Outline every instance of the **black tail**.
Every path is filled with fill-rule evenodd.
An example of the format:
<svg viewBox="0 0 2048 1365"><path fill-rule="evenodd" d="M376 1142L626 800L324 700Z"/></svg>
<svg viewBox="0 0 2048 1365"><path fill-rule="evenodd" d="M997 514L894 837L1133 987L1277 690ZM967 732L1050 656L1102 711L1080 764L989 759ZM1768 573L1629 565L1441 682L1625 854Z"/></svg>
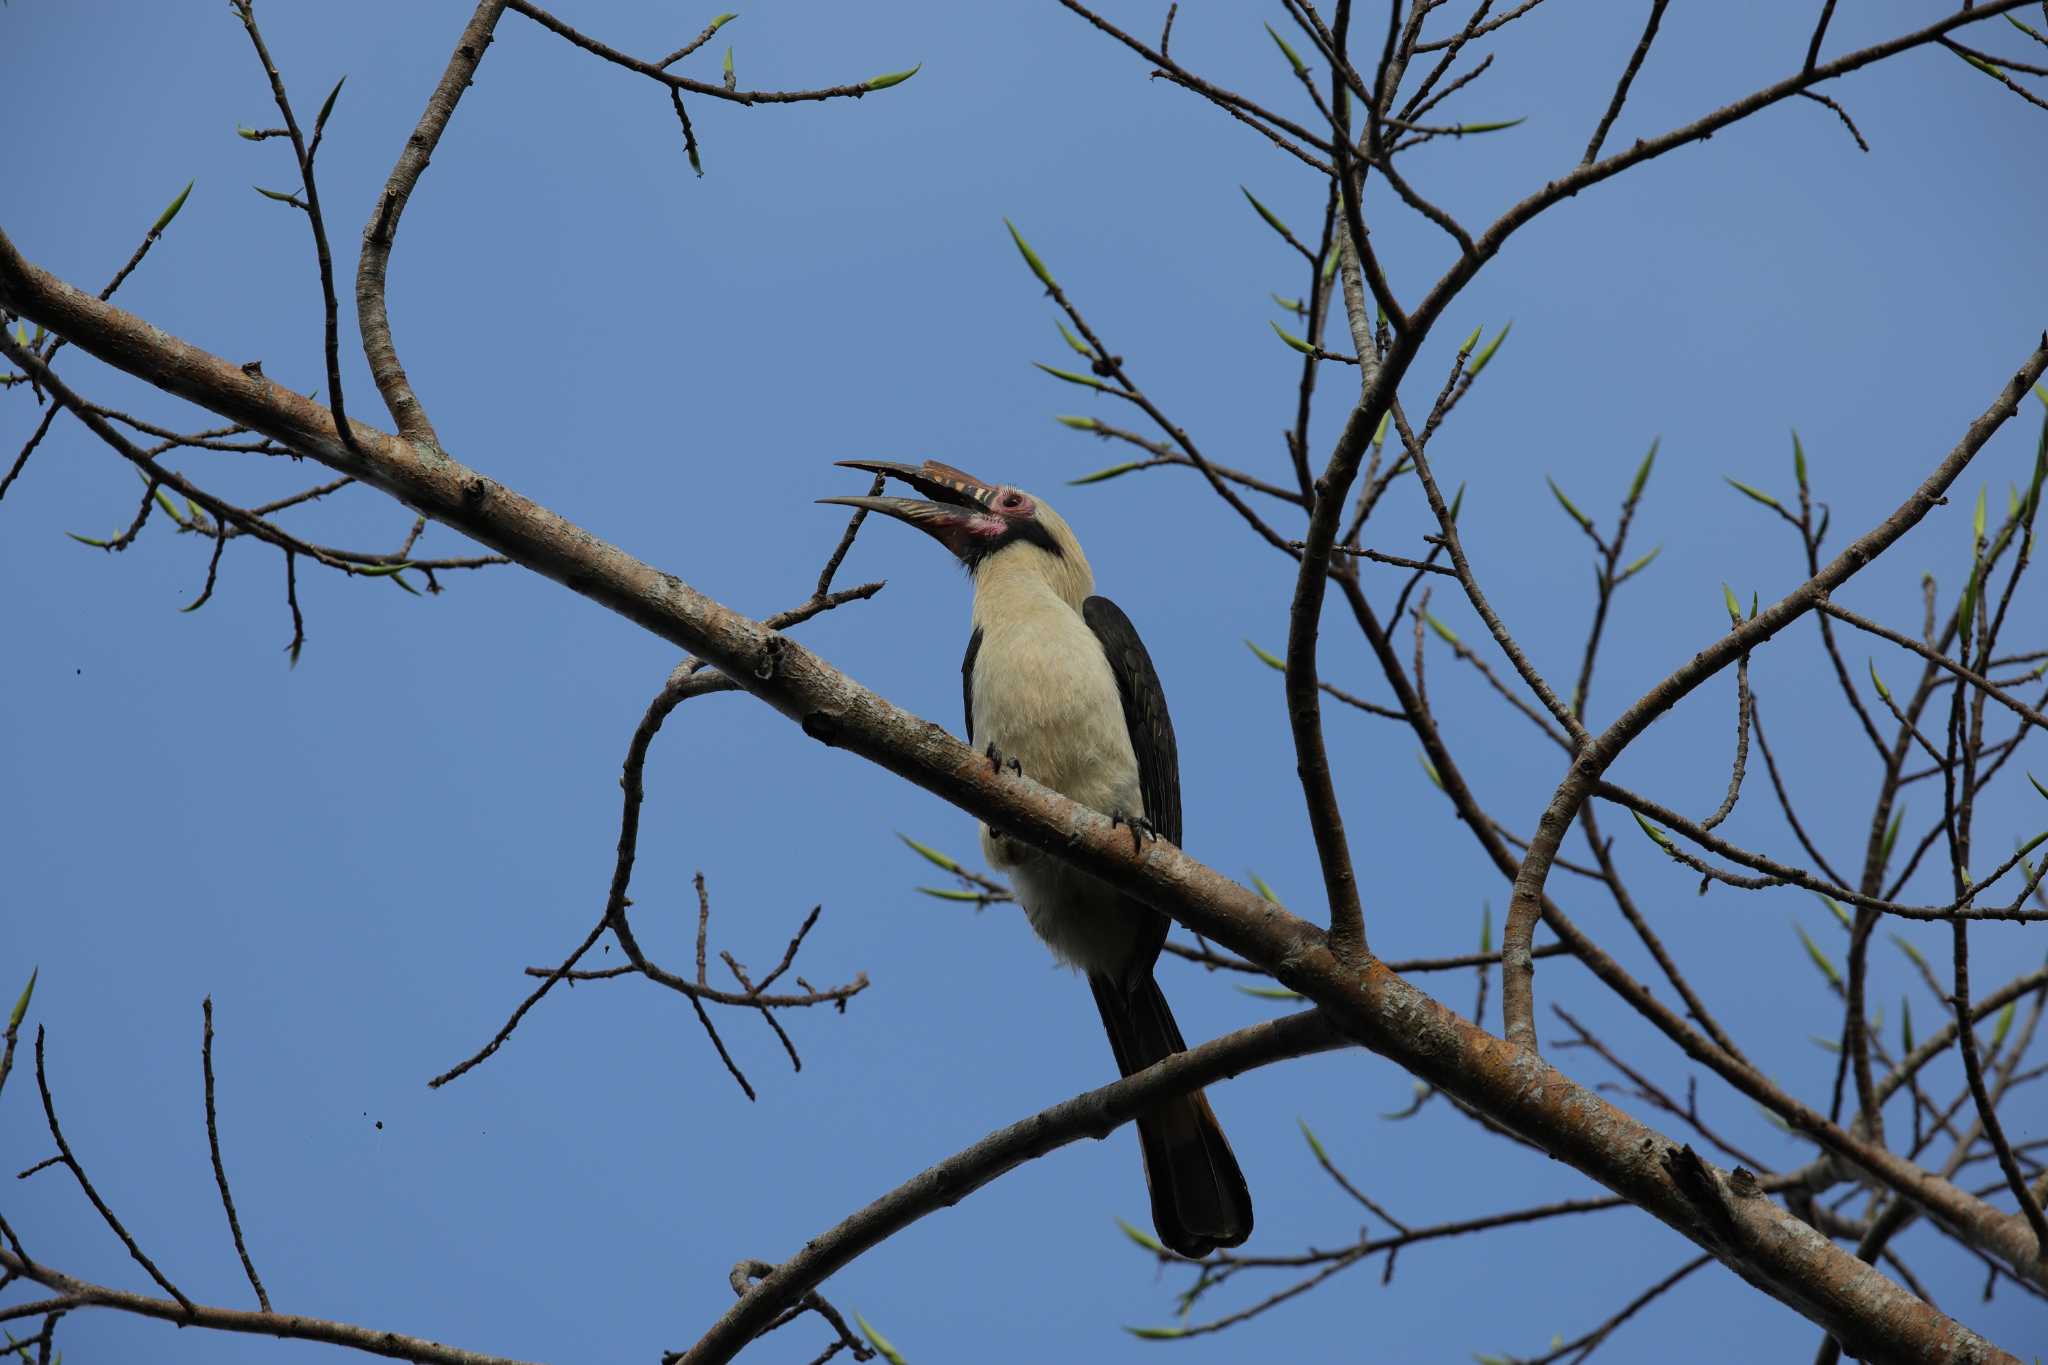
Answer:
<svg viewBox="0 0 2048 1365"><path fill-rule="evenodd" d="M1204 1094L1198 1091L1162 1103L1136 1119L1157 1234L1165 1245L1183 1256L1199 1258L1219 1246L1238 1246L1248 1238L1254 1221L1246 1182ZM1186 1048L1165 998L1149 972L1128 991L1104 975L1090 973L1089 980L1121 1074L1126 1077Z"/></svg>

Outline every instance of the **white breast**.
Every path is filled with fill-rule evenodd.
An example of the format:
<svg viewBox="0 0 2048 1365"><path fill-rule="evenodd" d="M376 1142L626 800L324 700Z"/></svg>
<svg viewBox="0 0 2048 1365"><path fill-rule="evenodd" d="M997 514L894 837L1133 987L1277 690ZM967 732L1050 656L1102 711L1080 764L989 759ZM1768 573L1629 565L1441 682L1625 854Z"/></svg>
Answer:
<svg viewBox="0 0 2048 1365"><path fill-rule="evenodd" d="M1078 614L1050 594L1025 610L977 613L983 638L971 681L975 745L995 744L1006 760L1014 758L1032 778L1104 813L1142 814L1137 768L1116 683L1099 643Z"/></svg>
<svg viewBox="0 0 2048 1365"><path fill-rule="evenodd" d="M1013 758L1031 778L1105 814L1144 815L1137 763L1126 726L1119 689L1098 641L1081 616L1050 590L1033 591L1029 582L977 595L976 624L984 634L970 681L976 747L994 744L1005 763ZM1127 902L1111 888L1025 846L995 837L983 826L983 847L992 864L1007 870L1035 931L1061 959L1089 969L1117 974L1127 963L1139 926Z"/></svg>

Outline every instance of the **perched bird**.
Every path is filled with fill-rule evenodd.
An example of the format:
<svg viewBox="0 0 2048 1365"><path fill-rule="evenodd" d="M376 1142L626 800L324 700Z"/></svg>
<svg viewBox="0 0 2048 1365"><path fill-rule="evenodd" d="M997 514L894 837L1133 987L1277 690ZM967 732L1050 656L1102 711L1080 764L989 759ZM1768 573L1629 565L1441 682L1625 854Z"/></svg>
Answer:
<svg viewBox="0 0 2048 1365"><path fill-rule="evenodd" d="M902 480L924 499L867 496L824 499L889 515L933 535L959 559L973 578L972 630L962 667L967 739L990 756L1089 807L1178 844L1183 832L1177 748L1160 680L1131 622L1113 602L1094 594L1091 570L1074 533L1050 507L1019 488L989 485L944 464L843 461L843 465ZM983 825L980 838L989 863L1006 871L1034 930L1059 959L1085 972L1121 1074L1128 1076L1186 1047L1152 972L1170 926L1167 917L1113 887ZM1163 1244L1189 1258L1245 1242L1254 1221L1246 1182L1205 1096L1199 1091L1158 1104L1136 1120L1156 1229Z"/></svg>

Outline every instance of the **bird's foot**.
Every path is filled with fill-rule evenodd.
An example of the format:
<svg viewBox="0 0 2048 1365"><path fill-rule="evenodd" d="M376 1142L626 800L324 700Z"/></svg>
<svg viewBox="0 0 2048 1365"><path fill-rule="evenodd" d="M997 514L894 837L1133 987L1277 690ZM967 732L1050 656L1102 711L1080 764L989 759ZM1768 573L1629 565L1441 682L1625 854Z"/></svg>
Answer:
<svg viewBox="0 0 2048 1365"><path fill-rule="evenodd" d="M984 751L985 757L989 760L991 773L998 773L1006 765L1014 775L1022 776L1022 769L1020 761L1013 757L1005 759L992 740Z"/></svg>
<svg viewBox="0 0 2048 1365"><path fill-rule="evenodd" d="M1112 813L1110 817L1113 828L1120 825L1130 827L1133 839L1133 852L1137 851L1145 839L1156 840L1160 838L1159 830L1143 815L1133 816L1119 811Z"/></svg>

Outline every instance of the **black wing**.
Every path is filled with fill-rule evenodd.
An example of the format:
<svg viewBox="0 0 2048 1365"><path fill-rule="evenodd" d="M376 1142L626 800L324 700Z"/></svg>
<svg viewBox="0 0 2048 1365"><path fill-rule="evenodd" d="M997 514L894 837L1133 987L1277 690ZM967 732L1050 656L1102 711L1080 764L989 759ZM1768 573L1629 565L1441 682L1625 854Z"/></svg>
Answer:
<svg viewBox="0 0 2048 1365"><path fill-rule="evenodd" d="M1129 618L1109 599L1093 595L1082 604L1083 619L1101 644L1119 688L1127 729L1137 761L1146 817L1160 835L1178 845L1182 838L1182 815L1177 746L1161 683L1145 648Z"/></svg>
<svg viewBox="0 0 2048 1365"><path fill-rule="evenodd" d="M1159 835L1178 845L1182 838L1182 815L1177 747L1160 680L1144 646L1128 617L1109 599L1093 595L1084 602L1081 615L1101 645L1118 686L1129 738L1136 758L1146 818ZM1134 900L1128 902L1145 926L1120 986L1127 994L1151 984L1151 970L1163 946L1170 926L1169 918Z"/></svg>
<svg viewBox="0 0 2048 1365"><path fill-rule="evenodd" d="M973 706L973 672L978 654L983 641L983 631L978 625L972 632L962 663L962 677L965 726L965 738L971 746L974 739Z"/></svg>

